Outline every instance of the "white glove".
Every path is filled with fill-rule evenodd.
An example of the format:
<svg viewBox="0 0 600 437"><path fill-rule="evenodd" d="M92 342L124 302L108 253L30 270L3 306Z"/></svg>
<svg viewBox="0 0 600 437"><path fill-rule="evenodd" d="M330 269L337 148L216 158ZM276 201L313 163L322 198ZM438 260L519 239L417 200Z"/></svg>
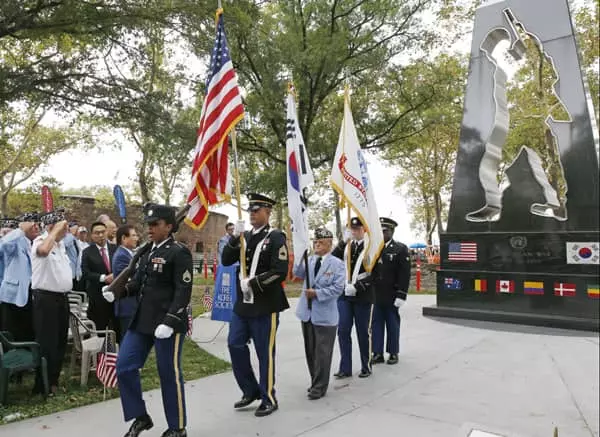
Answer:
<svg viewBox="0 0 600 437"><path fill-rule="evenodd" d="M245 230L245 221L243 220L238 220L235 225L233 235L235 237L239 237Z"/></svg>
<svg viewBox="0 0 600 437"><path fill-rule="evenodd" d="M251 278L243 278L245 279L241 279L240 283L241 289L243 293L246 293L250 291L250 287L249 283Z"/></svg>
<svg viewBox="0 0 600 437"><path fill-rule="evenodd" d="M406 304L406 301L400 298L395 298L394 302L394 306L398 308L400 308Z"/></svg>
<svg viewBox="0 0 600 437"><path fill-rule="evenodd" d="M352 238L352 234L350 228L345 228L343 236L344 241L347 242Z"/></svg>
<svg viewBox="0 0 600 437"><path fill-rule="evenodd" d="M102 293L105 300L110 303L114 302L115 298L115 296L113 292L109 291L107 291L108 286L104 286L103 288L102 286Z"/></svg>
<svg viewBox="0 0 600 437"><path fill-rule="evenodd" d="M155 330L154 334L157 339L165 339L170 337L174 333L173 328L170 327L164 324L159 324Z"/></svg>
<svg viewBox="0 0 600 437"><path fill-rule="evenodd" d="M357 291L354 285L350 283L346 283L344 292L346 296L356 296Z"/></svg>

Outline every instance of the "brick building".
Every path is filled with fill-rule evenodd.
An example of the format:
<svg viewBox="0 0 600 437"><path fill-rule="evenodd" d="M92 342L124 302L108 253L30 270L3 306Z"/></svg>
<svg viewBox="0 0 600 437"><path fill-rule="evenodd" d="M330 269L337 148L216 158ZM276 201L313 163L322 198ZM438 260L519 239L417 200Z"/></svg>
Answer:
<svg viewBox="0 0 600 437"><path fill-rule="evenodd" d="M196 231L185 224L181 225L176 235L176 240L186 244L192 253L195 260L203 259L205 254L210 261L216 256L218 239L225 233L225 226L228 220L226 215L210 211L207 222L202 229ZM121 221L115 207L105 208L97 206L94 197L75 195L62 195L60 204L66 208L66 216L69 221L75 220L83 226L89 227L100 214L108 214L118 226ZM142 235L145 235L143 223L142 204L127 204L127 223L134 225Z"/></svg>

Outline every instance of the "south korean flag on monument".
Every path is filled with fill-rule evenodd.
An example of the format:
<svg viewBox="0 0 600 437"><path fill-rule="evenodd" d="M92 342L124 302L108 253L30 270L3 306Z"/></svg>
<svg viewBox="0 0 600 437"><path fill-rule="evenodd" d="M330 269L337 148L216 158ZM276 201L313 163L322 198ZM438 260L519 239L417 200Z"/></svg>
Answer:
<svg viewBox="0 0 600 437"><path fill-rule="evenodd" d="M567 264L600 264L600 246L598 242L566 242L566 258Z"/></svg>

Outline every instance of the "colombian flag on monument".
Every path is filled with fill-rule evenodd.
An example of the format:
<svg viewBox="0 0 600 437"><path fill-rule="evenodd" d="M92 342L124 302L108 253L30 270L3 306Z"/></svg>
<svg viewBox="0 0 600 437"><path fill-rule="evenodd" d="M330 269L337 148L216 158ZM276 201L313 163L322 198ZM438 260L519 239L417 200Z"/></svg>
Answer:
<svg viewBox="0 0 600 437"><path fill-rule="evenodd" d="M599 299L600 297L600 286L596 284L597 285L588 285L588 295L590 298Z"/></svg>
<svg viewBox="0 0 600 437"><path fill-rule="evenodd" d="M524 294L527 295L544 295L544 283L539 281L525 281L524 284Z"/></svg>

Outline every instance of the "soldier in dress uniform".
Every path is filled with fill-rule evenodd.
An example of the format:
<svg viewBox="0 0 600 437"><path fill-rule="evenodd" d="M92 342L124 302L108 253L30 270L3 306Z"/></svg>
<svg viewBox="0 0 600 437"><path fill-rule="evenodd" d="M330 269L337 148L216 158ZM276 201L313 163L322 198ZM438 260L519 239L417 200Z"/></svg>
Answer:
<svg viewBox="0 0 600 437"><path fill-rule="evenodd" d="M346 262L347 277L344 292L338 299L339 322L338 331L338 339L341 358L338 372L334 375L339 379L352 376L352 346L351 333L353 324L355 323L361 358L361 370L358 377L365 378L371 376L371 325L373 305L375 299L373 290L371 286L371 274L366 272L362 261L365 254L364 236L365 232L362 222L358 217L353 217L350 222L352 238L350 242L341 241L333 251L332 254Z"/></svg>
<svg viewBox="0 0 600 437"><path fill-rule="evenodd" d="M380 222L382 227L385 245L379 258L373 277L373 285L376 295L376 301L373 318L373 363L384 363L383 351L384 339L384 331L387 331L387 337L386 350L389 354L388 364L394 364L398 362L400 328L400 318L399 309L405 304L410 280L410 270L411 264L408 248L403 244L392 239L397 223L389 218L381 217Z"/></svg>
<svg viewBox="0 0 600 437"><path fill-rule="evenodd" d="M253 230L244 232L245 225L244 221L238 221L235 226L234 235L223 250L222 262L225 267L240 261L240 234L244 233L246 248L245 254L246 270L240 277L236 300L229 329L228 342L234 376L242 392L242 398L234 404L234 408L246 407L256 400L262 400L255 412L256 417L266 416L278 409L274 386L275 378L275 345L276 333L279 322L279 313L289 307L282 283L285 279L288 271L288 253L285 234L269 226L269 218L275 202L262 194L248 193L250 222ZM248 343L252 338L259 361L259 381L258 383L251 366Z"/></svg>
<svg viewBox="0 0 600 437"><path fill-rule="evenodd" d="M183 376L181 366L181 354L187 326L187 311L192 289L192 256L188 248L174 241L172 235L177 229L174 208L164 205L149 204L145 208L144 213L152 246L149 252L141 257L135 275L126 287L129 296L138 295L138 306L122 342L117 361L117 377L125 421L136 419L124 437L136 437L143 431L153 427L153 422L147 412L142 396L139 369L143 367L149 353L154 345L163 401L168 428L161 436L166 437L186 437L186 413ZM112 293L105 291L103 296L109 301L115 300Z"/></svg>

